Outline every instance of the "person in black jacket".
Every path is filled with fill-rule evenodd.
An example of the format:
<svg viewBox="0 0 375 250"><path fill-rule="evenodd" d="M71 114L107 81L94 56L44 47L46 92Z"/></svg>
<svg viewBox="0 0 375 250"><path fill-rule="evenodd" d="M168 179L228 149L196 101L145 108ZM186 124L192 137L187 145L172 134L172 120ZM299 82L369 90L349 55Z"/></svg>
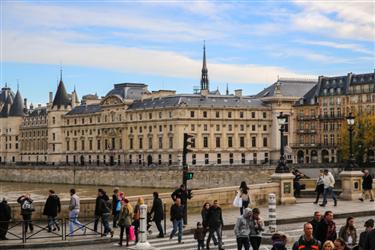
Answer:
<svg viewBox="0 0 375 250"><path fill-rule="evenodd" d="M115 188L113 191L112 200L112 206L113 224L113 228L117 228L117 221L118 221L121 210L121 201L119 197L119 188Z"/></svg>
<svg viewBox="0 0 375 250"><path fill-rule="evenodd" d="M59 197L55 194L54 190L49 190L49 195L47 199L44 207L43 214L47 216L48 224L48 232L51 232L53 226L53 231L58 230L59 232L60 228L57 221L56 220L57 214L60 213L61 209L61 205Z"/></svg>
<svg viewBox="0 0 375 250"><path fill-rule="evenodd" d="M176 197L175 202L171 207L170 214L170 218L173 224L173 229L170 235L170 239L172 239L177 231L178 229L178 243L181 244L182 242L183 226L184 208L181 202L180 198L177 198Z"/></svg>
<svg viewBox="0 0 375 250"><path fill-rule="evenodd" d="M372 191L373 178L372 177L368 170L364 170L364 174L362 178L362 187L363 191L362 196L359 200L360 200L363 202L366 197L366 194L369 194L371 203L372 202L374 202L374 199Z"/></svg>
<svg viewBox="0 0 375 250"><path fill-rule="evenodd" d="M186 188L184 184L180 185L180 188L176 189L171 195L172 200L174 201L177 199L175 198L180 198L182 206L183 206L185 210L184 209L184 213L183 222L185 226L187 223L187 213L186 208L187 200L191 198L191 195L189 195L189 191Z"/></svg>
<svg viewBox="0 0 375 250"><path fill-rule="evenodd" d="M209 231L209 233L206 244L206 248L209 249L209 245L211 238L212 237L214 233L216 233L218 242L218 249L220 250L224 249L222 247L222 235L221 237L222 230L223 224L224 226L222 215L222 211L218 204L218 200L214 200L213 204L209 209L207 217L208 221Z"/></svg>
<svg viewBox="0 0 375 250"><path fill-rule="evenodd" d="M373 230L374 230L374 220L372 219L370 219L366 221L364 225L365 229L366 230L360 233L359 242L359 250L365 250L365 245L368 233Z"/></svg>
<svg viewBox="0 0 375 250"><path fill-rule="evenodd" d="M2 202L0 202L0 240L8 240L6 237L9 225L9 222L11 218L11 209L7 201L6 197L2 197Z"/></svg>
<svg viewBox="0 0 375 250"><path fill-rule="evenodd" d="M318 232L319 234L318 229L319 224L321 221L321 215L319 211L315 211L314 214L314 219L309 222L313 227L313 236L316 240L318 237Z"/></svg>
<svg viewBox="0 0 375 250"><path fill-rule="evenodd" d="M33 233L33 225L31 219L32 221L32 213L34 210L33 205L33 201L31 198L29 193L26 193L18 198L17 201L21 206L21 214L23 218L24 232L27 233L29 227L30 229L30 233Z"/></svg>
<svg viewBox="0 0 375 250"><path fill-rule="evenodd" d="M372 231L368 232L367 237L366 235L365 245L364 249L367 250L374 250L375 248L375 230L370 230Z"/></svg>
<svg viewBox="0 0 375 250"><path fill-rule="evenodd" d="M96 200L95 214L97 221L100 217L102 219L102 223L104 228L104 233L105 237L109 232L112 239L114 233L110 226L109 225L109 219L111 207L112 205L107 194L106 193L103 189L98 189L98 196ZM94 230L96 229L94 224Z"/></svg>
<svg viewBox="0 0 375 250"><path fill-rule="evenodd" d="M164 236L163 228L161 224L161 220L162 221L164 216L163 209L163 205L162 201L159 197L159 193L155 192L153 194L153 203L152 208L150 212L150 215L154 214L153 215L153 221L154 221L159 232L158 238L163 238Z"/></svg>
<svg viewBox="0 0 375 250"><path fill-rule="evenodd" d="M320 242L324 242L328 240L334 241L337 237L336 229L336 225L334 221L333 220L333 212L331 211L326 211L324 215L324 217L319 224L317 230L318 231L317 238Z"/></svg>

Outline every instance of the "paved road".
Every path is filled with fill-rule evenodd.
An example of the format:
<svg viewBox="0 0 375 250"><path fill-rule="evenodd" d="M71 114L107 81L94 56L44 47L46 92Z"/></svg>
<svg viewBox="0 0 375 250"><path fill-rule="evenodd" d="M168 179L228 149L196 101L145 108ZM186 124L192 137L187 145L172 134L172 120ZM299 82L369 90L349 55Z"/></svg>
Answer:
<svg viewBox="0 0 375 250"><path fill-rule="evenodd" d="M183 238L184 244L179 245L176 238L169 240L168 237L161 239L150 239L149 242L155 247L160 250L191 250L196 249L196 243L192 235L187 235ZM278 225L278 230L284 232L289 236L289 240L288 244L290 247L293 243L299 236L302 232L303 223L291 223L291 224ZM96 250L105 249L118 249L119 247L112 245L117 241L110 243L68 247L44 248L43 250L49 249L54 250L60 250L75 249L79 250L90 249ZM232 230L223 231L223 236L224 246L226 250L233 250L237 249L234 235ZM358 232L362 232L364 228L363 226L365 221L371 218L375 219L375 218L370 216L361 217L355 218L355 222ZM337 229L338 231L341 226L345 224L346 219L336 219ZM272 247L269 245L263 245L263 249L269 249ZM211 249L216 249L212 243ZM125 247L122 249L126 249Z"/></svg>

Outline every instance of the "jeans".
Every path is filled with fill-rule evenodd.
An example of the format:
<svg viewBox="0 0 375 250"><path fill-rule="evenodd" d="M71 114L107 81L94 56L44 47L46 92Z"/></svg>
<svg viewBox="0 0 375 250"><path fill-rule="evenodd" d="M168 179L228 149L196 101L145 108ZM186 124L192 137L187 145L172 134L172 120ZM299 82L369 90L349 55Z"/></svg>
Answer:
<svg viewBox="0 0 375 250"><path fill-rule="evenodd" d="M254 237L250 237L250 241L252 249L254 250L258 250L261 244L262 237L258 237L256 236Z"/></svg>
<svg viewBox="0 0 375 250"><path fill-rule="evenodd" d="M163 228L161 224L161 220L155 220L155 224L159 232L159 236L164 236Z"/></svg>
<svg viewBox="0 0 375 250"><path fill-rule="evenodd" d="M135 242L138 243L139 239L139 232L140 224L140 220L138 219L139 220L134 220L132 224L134 227L134 231L136 239Z"/></svg>
<svg viewBox="0 0 375 250"><path fill-rule="evenodd" d="M74 230L74 225L80 226L79 227L83 232L85 232L85 228L84 225L79 222L77 218L78 218L79 210L75 209L69 212L69 236L73 236Z"/></svg>
<svg viewBox="0 0 375 250"><path fill-rule="evenodd" d="M29 226L31 232L32 230L33 232L33 225L31 220L31 216L33 215L29 214L26 214L28 215L22 215L24 223L24 232L27 233L28 229Z"/></svg>
<svg viewBox="0 0 375 250"><path fill-rule="evenodd" d="M222 244L221 227L223 226L219 225L221 226L214 228L210 227L209 230L209 234L207 240L207 247L208 249L211 238L214 234L215 232L217 236L217 238L218 248L220 249L222 248Z"/></svg>
<svg viewBox="0 0 375 250"><path fill-rule="evenodd" d="M242 246L243 246L245 250L249 250L250 248L249 238L247 237L238 237L237 240L237 248L238 250L242 250Z"/></svg>
<svg viewBox="0 0 375 250"><path fill-rule="evenodd" d="M204 240L197 240L198 246L197 244L197 249L200 250L204 250Z"/></svg>
<svg viewBox="0 0 375 250"><path fill-rule="evenodd" d="M126 244L128 247L129 240L130 230L130 226L126 227L124 226L120 226L120 241L119 243L121 247L122 245L122 244L124 232L126 229Z"/></svg>
<svg viewBox="0 0 375 250"><path fill-rule="evenodd" d="M52 229L52 225L53 226L59 230L58 222L56 221L56 217L50 216L47 217L48 225L48 229L50 230Z"/></svg>
<svg viewBox="0 0 375 250"><path fill-rule="evenodd" d="M337 200L336 197L335 192L334 192L332 187L329 187L324 189L323 198L323 204L326 205L327 203L327 195L331 195L333 199L335 204L336 204Z"/></svg>
<svg viewBox="0 0 375 250"><path fill-rule="evenodd" d="M120 211L114 211L113 214L113 226L114 228L117 227L117 222L119 219Z"/></svg>
<svg viewBox="0 0 375 250"><path fill-rule="evenodd" d="M111 232L112 230L109 225L109 219L110 213L105 213L100 217L102 217L102 221L104 229L104 233L105 235Z"/></svg>
<svg viewBox="0 0 375 250"><path fill-rule="evenodd" d="M249 204L249 200L245 201L242 201L242 207L240 209L240 214L242 215L245 208L247 208Z"/></svg>
<svg viewBox="0 0 375 250"><path fill-rule="evenodd" d="M170 238L174 238L173 237L176 233L178 229L178 242L181 242L182 241L183 225L183 219L179 219L181 220L173 220L173 229L170 235Z"/></svg>
<svg viewBox="0 0 375 250"><path fill-rule="evenodd" d="M100 215L95 215L94 224L94 228L92 229L96 232L97 232L98 222L99 224Z"/></svg>

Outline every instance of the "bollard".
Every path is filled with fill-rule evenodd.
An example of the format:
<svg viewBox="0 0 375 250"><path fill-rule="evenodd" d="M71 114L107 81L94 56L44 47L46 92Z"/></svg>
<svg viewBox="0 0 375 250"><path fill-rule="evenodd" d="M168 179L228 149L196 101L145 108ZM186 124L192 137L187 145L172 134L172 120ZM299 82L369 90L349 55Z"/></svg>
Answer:
<svg viewBox="0 0 375 250"><path fill-rule="evenodd" d="M155 248L151 246L147 240L147 205L141 205L140 208L140 220L139 237L139 241L135 246L130 248L131 249L144 249L146 250L151 249L155 249Z"/></svg>
<svg viewBox="0 0 375 250"><path fill-rule="evenodd" d="M269 196L268 200L269 204L269 232L271 233L275 233L276 231L276 196L274 193L270 193Z"/></svg>

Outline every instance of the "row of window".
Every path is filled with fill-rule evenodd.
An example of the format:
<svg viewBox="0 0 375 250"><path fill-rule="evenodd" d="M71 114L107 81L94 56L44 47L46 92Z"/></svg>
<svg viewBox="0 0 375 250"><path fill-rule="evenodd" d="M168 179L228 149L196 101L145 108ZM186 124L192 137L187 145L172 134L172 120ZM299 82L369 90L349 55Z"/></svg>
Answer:
<svg viewBox="0 0 375 250"><path fill-rule="evenodd" d="M198 117L198 112L194 111L190 111L190 116L191 118L200 117L199 115ZM225 117L230 118L235 118L234 116L235 112L229 111L225 113L228 115ZM208 115L209 114L208 111L203 111L202 113L202 117L205 118L209 118ZM238 115L239 118L245 118L245 113L244 111L240 111ZM221 118L220 114L222 113L219 111L215 111L215 118ZM250 116L252 119L256 119L256 113L257 112L253 111ZM267 118L267 112L262 112L262 118L265 119Z"/></svg>

